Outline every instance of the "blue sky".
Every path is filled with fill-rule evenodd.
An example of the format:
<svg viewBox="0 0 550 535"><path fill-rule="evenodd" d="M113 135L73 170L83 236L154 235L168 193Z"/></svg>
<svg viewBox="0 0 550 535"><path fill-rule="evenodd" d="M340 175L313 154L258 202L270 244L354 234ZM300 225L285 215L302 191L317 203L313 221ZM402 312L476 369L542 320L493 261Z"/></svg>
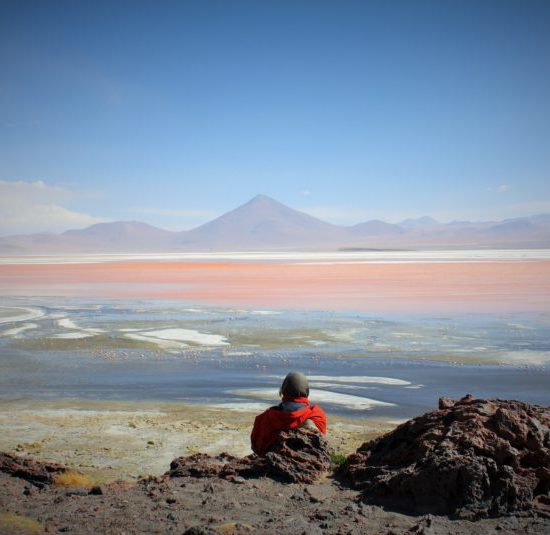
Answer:
<svg viewBox="0 0 550 535"><path fill-rule="evenodd" d="M477 1L219 1L1 1L0 5L0 234L82 227L99 220L140 220L171 229L191 228L262 193L335 223L350 224L374 218L394 221L428 214L444 221L456 219L499 219L550 211L550 2L493 0Z"/></svg>

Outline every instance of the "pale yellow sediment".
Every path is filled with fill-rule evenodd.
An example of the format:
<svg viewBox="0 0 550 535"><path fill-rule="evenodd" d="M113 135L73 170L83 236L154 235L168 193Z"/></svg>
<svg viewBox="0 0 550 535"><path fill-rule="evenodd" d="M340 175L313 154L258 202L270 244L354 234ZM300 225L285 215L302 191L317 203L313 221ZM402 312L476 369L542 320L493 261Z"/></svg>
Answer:
<svg viewBox="0 0 550 535"><path fill-rule="evenodd" d="M60 462L90 475L100 483L118 478L133 479L147 474L159 475L167 471L171 460L179 456L200 452L215 454L225 452L242 457L251 453L249 437L255 413L228 410L217 407L164 402L96 401L76 399L53 401L0 401L0 450ZM362 443L394 428L395 424L386 419L367 418L363 419L348 419L329 415L329 438L336 451L349 454Z"/></svg>

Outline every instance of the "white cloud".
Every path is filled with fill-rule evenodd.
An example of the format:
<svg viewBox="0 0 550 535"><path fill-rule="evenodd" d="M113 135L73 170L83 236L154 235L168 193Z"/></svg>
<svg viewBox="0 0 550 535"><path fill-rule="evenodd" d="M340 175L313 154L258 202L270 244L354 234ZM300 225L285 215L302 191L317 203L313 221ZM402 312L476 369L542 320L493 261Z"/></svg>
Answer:
<svg viewBox="0 0 550 535"><path fill-rule="evenodd" d="M305 197L308 197L312 195L312 193L311 191L306 189L306 190L301 191L300 194L301 195Z"/></svg>
<svg viewBox="0 0 550 535"><path fill-rule="evenodd" d="M62 205L79 197L79 193L56 185L48 184L40 180L31 182L23 181L10 181L0 180L0 234L5 235L35 233L40 232L60 232L74 228L82 228L100 222L106 221L106 219L71 210Z"/></svg>
<svg viewBox="0 0 550 535"><path fill-rule="evenodd" d="M490 192L505 193L511 190L513 188L508 184L503 183L498 185L494 187L488 187L486 190Z"/></svg>

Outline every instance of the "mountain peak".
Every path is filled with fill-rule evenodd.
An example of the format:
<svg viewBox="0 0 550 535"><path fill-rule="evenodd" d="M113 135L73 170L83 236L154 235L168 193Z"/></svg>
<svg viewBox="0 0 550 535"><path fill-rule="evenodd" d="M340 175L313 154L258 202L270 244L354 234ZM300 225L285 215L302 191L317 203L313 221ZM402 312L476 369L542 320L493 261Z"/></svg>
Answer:
<svg viewBox="0 0 550 535"><path fill-rule="evenodd" d="M282 204L277 201L271 197L268 196L264 194L258 194L248 201L245 205L251 205L260 204L264 205L269 204Z"/></svg>

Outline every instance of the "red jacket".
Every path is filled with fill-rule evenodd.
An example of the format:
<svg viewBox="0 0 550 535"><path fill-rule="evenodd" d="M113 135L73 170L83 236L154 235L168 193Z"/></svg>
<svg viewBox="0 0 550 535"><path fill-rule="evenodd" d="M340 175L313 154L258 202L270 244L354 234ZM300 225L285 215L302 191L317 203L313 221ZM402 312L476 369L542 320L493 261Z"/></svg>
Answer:
<svg viewBox="0 0 550 535"><path fill-rule="evenodd" d="M253 429L251 435L251 445L254 452L259 455L264 455L277 438L280 431L297 428L307 420L311 419L317 427L321 433L326 434L326 416L323 410L317 405L310 405L308 398L284 398L284 401L289 401L306 404L305 408L290 412L283 411L277 406L271 407L255 418Z"/></svg>

